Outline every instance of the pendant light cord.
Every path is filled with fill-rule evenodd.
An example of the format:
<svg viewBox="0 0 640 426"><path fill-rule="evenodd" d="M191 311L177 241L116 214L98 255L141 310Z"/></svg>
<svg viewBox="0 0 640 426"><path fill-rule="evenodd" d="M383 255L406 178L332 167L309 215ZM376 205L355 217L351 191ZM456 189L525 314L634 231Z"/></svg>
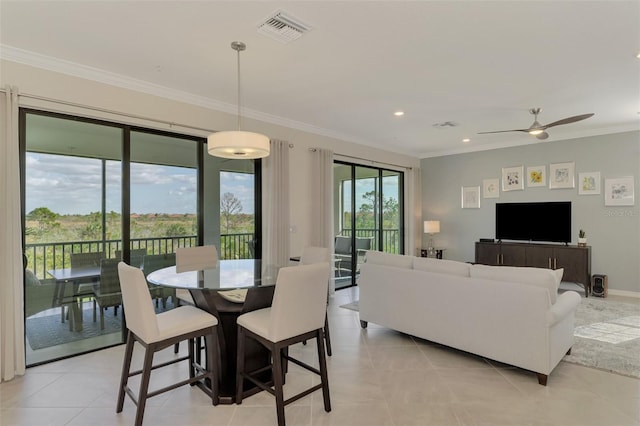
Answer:
<svg viewBox="0 0 640 426"><path fill-rule="evenodd" d="M238 131L240 131L241 125L241 90L240 67L240 53L241 49L237 49L237 105L238 112L237 119L237 123Z"/></svg>

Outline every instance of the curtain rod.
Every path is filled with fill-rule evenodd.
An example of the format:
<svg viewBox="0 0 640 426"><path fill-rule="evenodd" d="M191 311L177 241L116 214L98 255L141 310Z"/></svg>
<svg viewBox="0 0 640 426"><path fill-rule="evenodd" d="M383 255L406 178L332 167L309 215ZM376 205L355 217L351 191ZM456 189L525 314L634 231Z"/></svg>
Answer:
<svg viewBox="0 0 640 426"><path fill-rule="evenodd" d="M111 114L114 115L148 121L167 125L171 127L177 126L178 127L211 133L215 131L213 130L164 120L152 118L134 114L120 112L112 110L66 101L25 93L18 93L18 97L22 97L32 99L55 103L73 107ZM6 93L6 89L0 89L0 91Z"/></svg>
<svg viewBox="0 0 640 426"><path fill-rule="evenodd" d="M391 166L407 170L412 170L412 166L406 166L389 163L381 162L374 160L366 159L358 157L347 155L336 153L333 154L340 157L342 157L349 158L358 160L371 163L372 164L377 164ZM312 152L316 152L316 151L321 148L311 147L307 149ZM290 147L292 147L291 144Z"/></svg>
<svg viewBox="0 0 640 426"><path fill-rule="evenodd" d="M120 112L107 109L80 104L72 102L66 101L25 93L18 93L18 97L22 97L70 106L78 108L91 110L115 115L158 123L167 125L170 127L176 126L189 129L211 133L215 131L214 130L162 120L133 114ZM412 167L376 161L348 155L335 153L333 154L342 157L354 159L367 162L380 164L404 169L408 170L412 170ZM0 87L0 92L6 93L6 89ZM310 151L314 151L318 148L309 148ZM293 148L294 144L289 144L289 148Z"/></svg>
<svg viewBox="0 0 640 426"><path fill-rule="evenodd" d="M341 157L358 160L371 163L373 165L374 163L377 164L383 165L390 166L407 170L412 170L413 168L414 167L401 165L390 163L382 162L374 160L366 159L354 156L346 155L344 154L334 153L335 156Z"/></svg>

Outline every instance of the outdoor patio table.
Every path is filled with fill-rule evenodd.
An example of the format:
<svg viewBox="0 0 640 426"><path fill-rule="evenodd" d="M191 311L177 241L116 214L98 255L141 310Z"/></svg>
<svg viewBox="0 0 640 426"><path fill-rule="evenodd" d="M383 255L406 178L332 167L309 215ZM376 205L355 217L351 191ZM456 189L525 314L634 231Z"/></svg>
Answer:
<svg viewBox="0 0 640 426"><path fill-rule="evenodd" d="M85 266L81 267L57 269L47 270L48 274L52 276L55 280L56 287L53 294L52 307L63 306L68 305L70 310L69 319L70 330L82 331L82 310L75 299L78 292L80 282L99 278L101 270L99 266ZM72 285L71 299L65 299L67 285Z"/></svg>

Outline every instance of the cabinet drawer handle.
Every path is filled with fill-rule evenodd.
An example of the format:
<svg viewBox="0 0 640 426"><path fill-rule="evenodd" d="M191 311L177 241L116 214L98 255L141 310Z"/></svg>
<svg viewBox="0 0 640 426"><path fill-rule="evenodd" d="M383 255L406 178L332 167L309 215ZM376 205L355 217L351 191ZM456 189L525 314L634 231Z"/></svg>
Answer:
<svg viewBox="0 0 640 426"><path fill-rule="evenodd" d="M552 269L552 260L550 256L548 259L549 270L550 269Z"/></svg>

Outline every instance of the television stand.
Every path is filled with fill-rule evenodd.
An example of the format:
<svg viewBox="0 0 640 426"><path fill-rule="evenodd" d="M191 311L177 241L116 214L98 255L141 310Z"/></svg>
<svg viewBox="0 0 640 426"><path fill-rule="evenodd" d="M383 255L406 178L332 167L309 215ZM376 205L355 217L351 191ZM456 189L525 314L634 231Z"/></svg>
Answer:
<svg viewBox="0 0 640 426"><path fill-rule="evenodd" d="M491 265L517 266L556 269L564 268L563 281L577 283L584 287L585 297L589 296L591 279L591 246L581 246L534 243L507 243L475 242L475 263Z"/></svg>

